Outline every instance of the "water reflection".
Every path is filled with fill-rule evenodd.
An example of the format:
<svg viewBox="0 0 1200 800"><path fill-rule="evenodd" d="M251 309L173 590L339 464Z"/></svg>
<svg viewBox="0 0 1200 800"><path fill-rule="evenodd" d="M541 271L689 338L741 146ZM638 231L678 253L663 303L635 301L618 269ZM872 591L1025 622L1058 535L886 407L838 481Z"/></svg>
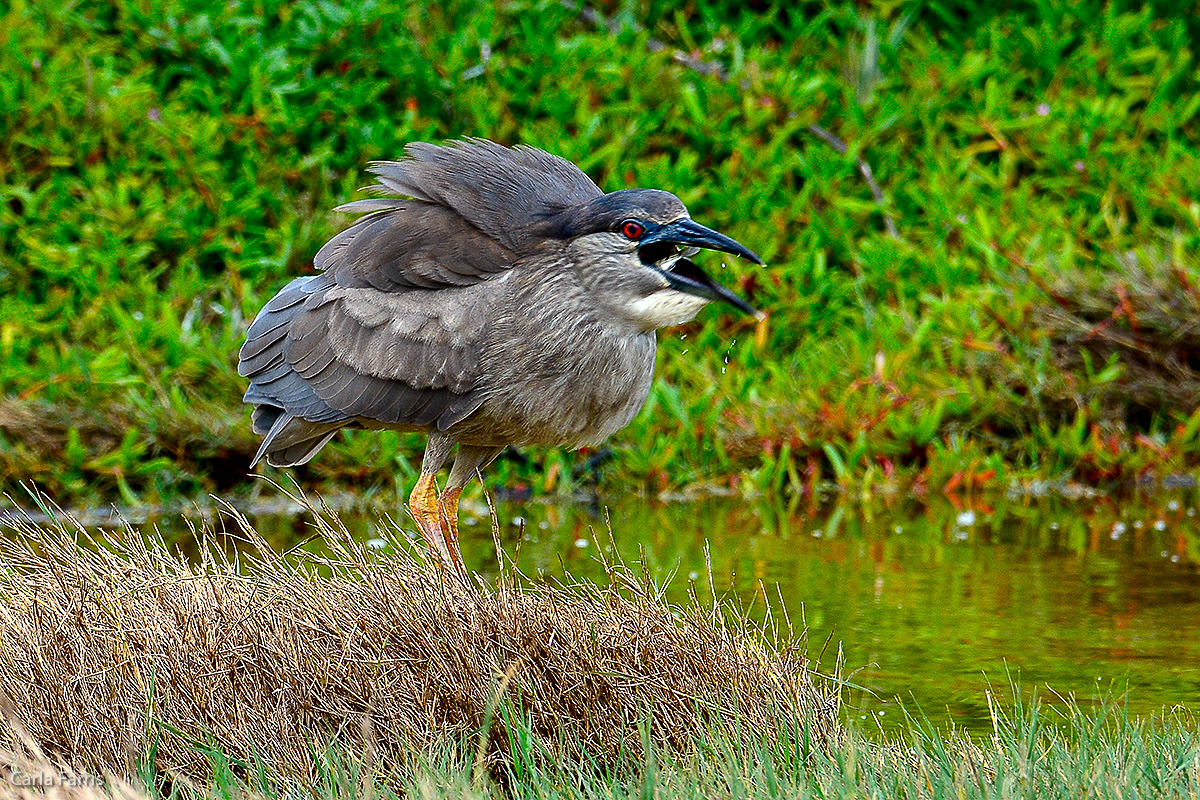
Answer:
<svg viewBox="0 0 1200 800"><path fill-rule="evenodd" d="M1144 715L1176 704L1200 711L1200 539L1195 498L1184 491L1121 505L1100 498L1069 502L1006 497L968 505L897 500L863 509L840 505L814 516L768 502L720 500L671 505L628 499L593 505L502 503L497 507L502 547L526 574L562 575L604 580L598 554L644 563L658 579L675 574L669 595L682 602L691 583L703 597L714 591L762 614L764 591L774 601L781 597L797 626L808 625L811 652L825 671L832 671L840 648L855 685L848 698L854 714L890 727L901 719L896 697L944 725L947 718L978 733L988 730L987 688L1005 700L1011 675L1027 691L1040 687L1087 702L1112 687L1127 688L1130 712ZM470 497L463 503L463 550L469 567L491 577L497 569L487 505ZM291 547L310 535L303 517L277 513L252 516L256 528L277 548ZM342 522L363 542L378 537L380 512L341 513ZM191 533L173 517L152 520L168 539L186 545Z"/></svg>

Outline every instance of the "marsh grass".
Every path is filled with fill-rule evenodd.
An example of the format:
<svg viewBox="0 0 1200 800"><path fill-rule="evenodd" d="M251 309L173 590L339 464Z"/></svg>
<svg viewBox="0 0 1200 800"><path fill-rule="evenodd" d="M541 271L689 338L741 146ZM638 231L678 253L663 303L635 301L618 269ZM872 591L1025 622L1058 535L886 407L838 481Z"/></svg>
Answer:
<svg viewBox="0 0 1200 800"><path fill-rule="evenodd" d="M179 780L173 797L242 798L280 797L537 798L581 800L667 797L672 798L1028 798L1071 799L1157 797L1188 798L1200 793L1200 755L1193 721L1170 717L1146 722L1127 719L1116 704L1099 715L1069 715L1049 725L1036 706L1025 707L1019 717L998 717L996 735L981 743L938 735L917 719L908 738L888 745L871 744L852 732L843 747L831 753L805 752L785 738L765 737L752 747L736 747L716 736L685 758L647 748L638 767L621 776L603 776L541 759L530 760L519 780L503 783L476 780L467 765L442 756L414 758L411 768L387 772L349 765L345 758L329 757L315 782L301 783L264 774L245 781L225 771L207 783ZM51 799L94 800L111 797L123 800L162 796L143 782L110 776L106 784L43 757L2 753L0 761L17 775L43 774L58 779L46 791L27 791L7 781L0 783L0 797L13 800Z"/></svg>
<svg viewBox="0 0 1200 800"><path fill-rule="evenodd" d="M20 539L5 545L0 607L4 620L0 649L0 798L84 800L156 798L654 798L1086 798L1195 797L1200 791L1200 744L1195 720L1179 710L1148 719L1129 718L1118 696L1085 710L1063 697L1051 708L1013 688L1011 699L991 703L992 731L972 739L911 712L898 732L885 739L837 722L837 684L812 675L776 632L696 597L683 607L666 605L658 588L618 564L611 567L611 586L539 585L510 574L496 587L449 588L436 571L413 556L366 551L348 540L335 518L314 509L314 534L323 554L272 555L235 514L242 556L217 548L207 560L191 564L153 542L90 540L68 518L49 529L19 524Z"/></svg>
<svg viewBox="0 0 1200 800"><path fill-rule="evenodd" d="M314 507L310 549L277 556L233 510L225 541L208 538L207 558L192 561L131 533L95 541L63 514L49 527L16 521L3 545L0 585L0 799L359 797L577 798L680 797L1078 798L1193 797L1200 793L1200 746L1195 719L1180 710L1143 720L1129 717L1119 696L1104 698L1085 711L1069 697L1047 706L1013 687L1010 698L990 698L992 732L970 738L910 710L901 728L884 738L838 721L838 681L810 674L781 608L768 624L750 623L736 610L694 596L682 606L665 603L661 588L619 563L608 564L609 586L535 583L508 570L495 586L450 586L397 535L382 552L353 543L333 514Z"/></svg>
<svg viewBox="0 0 1200 800"><path fill-rule="evenodd" d="M46 754L93 774L212 777L215 759L242 781L262 770L304 781L317 780L328 751L354 754L388 770L409 764L416 753L441 754L482 774L516 776L530 759L611 775L629 767L649 745L675 755L693 751L703 736L719 731L729 742L752 741L764 731L789 728L814 749L835 747L841 738L836 686L811 675L800 642L752 624L714 602L671 606L647 577L610 563L610 585L535 583L508 572L496 588L456 585L415 556L393 530L392 555L377 554L355 543L332 515L314 509L313 545L321 551L275 555L243 518L229 511L242 542L234 555L208 544L200 561L191 561L126 529L121 536L94 541L67 517L48 528L17 521L17 538L4 540L0 600L4 634L0 658L0 690L13 721Z"/></svg>

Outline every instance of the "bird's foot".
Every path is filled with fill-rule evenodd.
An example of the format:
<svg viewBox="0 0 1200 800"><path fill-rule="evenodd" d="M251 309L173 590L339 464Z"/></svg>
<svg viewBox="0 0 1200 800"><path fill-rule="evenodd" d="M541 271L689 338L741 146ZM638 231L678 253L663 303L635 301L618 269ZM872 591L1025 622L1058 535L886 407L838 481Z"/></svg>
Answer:
<svg viewBox="0 0 1200 800"><path fill-rule="evenodd" d="M423 537L440 564L445 565L453 563L453 558L446 545L445 538L442 533L436 483L433 474L422 473L408 500L409 509Z"/></svg>
<svg viewBox="0 0 1200 800"><path fill-rule="evenodd" d="M458 544L457 519L458 500L461 490L446 490L439 499L434 474L422 473L408 501L410 511L429 548L435 556L440 567L450 570L466 585L470 580L461 556Z"/></svg>
<svg viewBox="0 0 1200 800"><path fill-rule="evenodd" d="M469 578L461 554L459 545L458 522L458 504L462 489L448 489L441 494L438 501L439 509L439 528L446 549L450 555L453 564L464 582Z"/></svg>

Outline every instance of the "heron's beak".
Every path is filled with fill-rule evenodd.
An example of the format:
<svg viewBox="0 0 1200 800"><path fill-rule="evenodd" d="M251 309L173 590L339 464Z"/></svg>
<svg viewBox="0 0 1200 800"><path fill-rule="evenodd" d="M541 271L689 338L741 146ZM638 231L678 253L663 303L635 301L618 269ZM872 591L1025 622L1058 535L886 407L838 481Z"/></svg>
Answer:
<svg viewBox="0 0 1200 800"><path fill-rule="evenodd" d="M763 315L730 290L709 278L689 257L699 248L718 250L738 255L759 264L764 263L756 254L735 240L697 223L688 217L650 229L639 242L639 253L643 262L659 271L672 289L711 300L725 302L761 320Z"/></svg>
<svg viewBox="0 0 1200 800"><path fill-rule="evenodd" d="M728 252L748 259L759 265L764 263L756 254L735 240L706 227L685 216L684 218L655 227L648 231L639 242L639 248L654 244L665 243L678 245L685 248L691 247Z"/></svg>
<svg viewBox="0 0 1200 800"><path fill-rule="evenodd" d="M744 300L726 287L713 281L692 261L681 256L666 268L658 268L672 289L711 300L725 302L758 319L763 319L763 313L755 309Z"/></svg>

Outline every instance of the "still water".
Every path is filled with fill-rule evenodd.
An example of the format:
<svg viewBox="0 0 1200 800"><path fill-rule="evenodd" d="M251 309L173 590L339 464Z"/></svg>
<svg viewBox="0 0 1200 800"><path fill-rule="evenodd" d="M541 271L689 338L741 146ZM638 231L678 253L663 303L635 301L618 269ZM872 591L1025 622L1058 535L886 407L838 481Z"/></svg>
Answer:
<svg viewBox="0 0 1200 800"><path fill-rule="evenodd" d="M848 715L889 729L903 717L898 704L925 714L942 729L952 723L980 734L990 729L986 694L990 686L1000 702L1011 702L1013 683L1025 698L1034 692L1053 706L1070 694L1085 706L1106 695L1125 696L1131 714L1143 715L1175 707L1200 710L1200 496L1194 490L1167 492L1120 502L1100 497L1070 500L1024 497L919 504L909 500L824 508L818 513L761 502L726 499L667 504L629 498L597 504L499 503L500 542L522 572L604 580L597 554L615 548L628 564L643 560L658 581L673 576L669 598L684 603L690 582L702 598L714 592L761 616L765 593L777 607L782 599L796 627L807 626L809 650L824 672L834 671L840 648L848 681ZM488 510L481 500L464 500L463 550L469 567L491 577L497 570ZM250 516L262 534L278 548L293 544L310 535L304 516L266 513ZM353 534L370 543L383 523L378 512L340 515ZM155 522L168 540L186 535L188 529L166 515ZM711 584L704 554L711 554Z"/></svg>

